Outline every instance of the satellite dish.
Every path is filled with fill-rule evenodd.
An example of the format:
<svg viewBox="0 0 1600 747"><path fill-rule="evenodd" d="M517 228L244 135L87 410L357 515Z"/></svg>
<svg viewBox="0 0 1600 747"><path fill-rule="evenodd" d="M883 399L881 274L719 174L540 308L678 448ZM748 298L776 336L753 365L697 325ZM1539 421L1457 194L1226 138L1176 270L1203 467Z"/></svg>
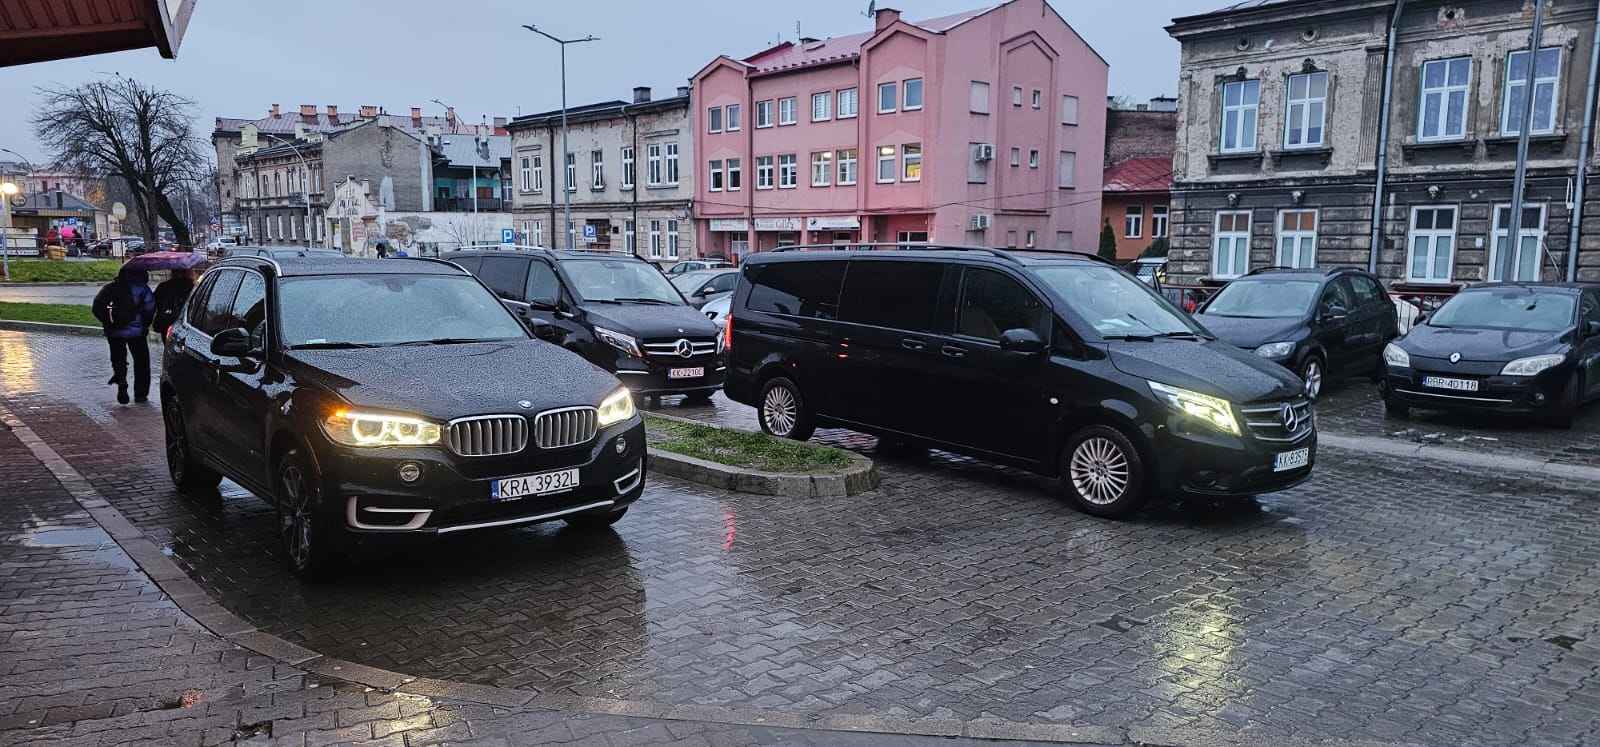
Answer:
<svg viewBox="0 0 1600 747"><path fill-rule="evenodd" d="M119 222L125 220L127 215L127 208L122 202L115 202L112 206L111 212L113 217Z"/></svg>

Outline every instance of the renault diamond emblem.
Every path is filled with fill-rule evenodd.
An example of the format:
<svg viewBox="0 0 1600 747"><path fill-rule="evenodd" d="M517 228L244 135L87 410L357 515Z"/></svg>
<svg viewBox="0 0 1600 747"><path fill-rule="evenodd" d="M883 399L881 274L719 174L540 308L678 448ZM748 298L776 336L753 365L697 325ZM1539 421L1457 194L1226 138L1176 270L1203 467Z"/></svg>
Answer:
<svg viewBox="0 0 1600 747"><path fill-rule="evenodd" d="M1458 363L1461 359L1462 355L1458 352L1453 352L1449 357L1449 361L1453 364Z"/></svg>
<svg viewBox="0 0 1600 747"><path fill-rule="evenodd" d="M693 356L693 345L686 339L679 339L676 344L675 350L678 355L684 358L689 358Z"/></svg>
<svg viewBox="0 0 1600 747"><path fill-rule="evenodd" d="M1281 409L1281 419L1286 433L1294 433L1298 424L1298 417L1291 404L1285 403Z"/></svg>
<svg viewBox="0 0 1600 747"><path fill-rule="evenodd" d="M521 400L516 404L523 409L531 409L533 405L532 401L526 400Z"/></svg>

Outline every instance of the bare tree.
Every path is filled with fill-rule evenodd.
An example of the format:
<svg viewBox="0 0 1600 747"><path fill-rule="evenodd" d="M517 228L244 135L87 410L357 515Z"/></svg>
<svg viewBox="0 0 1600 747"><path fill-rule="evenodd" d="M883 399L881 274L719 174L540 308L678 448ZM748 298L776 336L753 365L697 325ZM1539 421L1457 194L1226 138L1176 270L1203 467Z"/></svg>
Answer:
<svg viewBox="0 0 1600 747"><path fill-rule="evenodd" d="M192 100L118 76L63 89L42 88L37 91L43 100L32 121L36 136L62 166L122 179L130 189L134 210L147 238L154 246L160 221L169 224L179 245L193 244L188 223L175 207L182 184L205 178L209 162L201 142L192 131Z"/></svg>

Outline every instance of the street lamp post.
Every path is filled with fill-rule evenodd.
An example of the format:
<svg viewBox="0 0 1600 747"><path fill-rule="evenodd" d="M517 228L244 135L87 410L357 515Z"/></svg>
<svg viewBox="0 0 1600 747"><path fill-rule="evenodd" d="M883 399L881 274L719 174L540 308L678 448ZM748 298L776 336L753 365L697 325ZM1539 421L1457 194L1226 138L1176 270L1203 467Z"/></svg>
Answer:
<svg viewBox="0 0 1600 747"><path fill-rule="evenodd" d="M289 146L303 167L302 180L302 190L306 208L305 241L307 249L312 246L312 232L313 226L312 205L309 193L310 177L309 165L294 143L268 133L262 132L261 135L271 140Z"/></svg>
<svg viewBox="0 0 1600 747"><path fill-rule="evenodd" d="M571 154L568 143L566 91L565 48L570 44L598 41L598 37L590 35L583 38L565 39L559 38L541 30L535 26L524 24L524 28L547 38L558 44L560 48L561 104L561 119L563 152L560 166L563 176L564 220L569 250L573 249L575 236L570 211L571 185L566 183L566 160Z"/></svg>

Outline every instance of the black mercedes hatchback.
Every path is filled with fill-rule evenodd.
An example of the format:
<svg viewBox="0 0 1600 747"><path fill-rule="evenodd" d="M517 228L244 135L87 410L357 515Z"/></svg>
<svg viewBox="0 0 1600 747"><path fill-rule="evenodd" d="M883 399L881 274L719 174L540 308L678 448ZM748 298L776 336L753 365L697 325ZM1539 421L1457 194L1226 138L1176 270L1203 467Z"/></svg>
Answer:
<svg viewBox="0 0 1600 747"><path fill-rule="evenodd" d="M169 474L181 491L212 491L225 476L276 506L283 550L292 571L309 578L331 570L343 547L355 539L444 534L562 519L578 528L602 528L620 519L643 491L646 465L643 423L626 388L615 377L562 348L536 340L482 283L452 264L435 260L248 259L227 259L206 273L166 338L161 388Z"/></svg>
<svg viewBox="0 0 1600 747"><path fill-rule="evenodd" d="M1387 373L1381 385L1388 414L1405 418L1412 407L1532 415L1558 427L1569 427L1577 410L1585 403L1600 398L1600 285L1531 283L1482 284L1461 291L1384 351Z"/></svg>
<svg viewBox="0 0 1600 747"><path fill-rule="evenodd" d="M1251 495L1285 489L1310 477L1317 443L1313 406L1296 377L1284 368L1215 338L1150 288L1105 260L1074 253L1024 253L960 247L871 245L855 250L832 246L762 252L746 259L728 317L730 370L727 397L755 407L762 430L781 437L807 439L819 425L870 432L889 445L932 446L1059 477L1066 496L1085 512L1104 516L1126 516L1157 494Z"/></svg>
<svg viewBox="0 0 1600 747"><path fill-rule="evenodd" d="M1303 380L1307 397L1318 398L1326 384L1343 377L1358 375L1377 379L1383 373L1381 352L1385 344L1399 336L1397 314L1393 304L1374 275L1352 268L1261 268L1226 284L1196 312L1196 319L1217 337L1294 371Z"/></svg>
<svg viewBox="0 0 1600 747"><path fill-rule="evenodd" d="M619 377L635 395L651 397L680 394L694 400L707 400L721 387L726 371L718 327L694 308L656 266L633 254L605 251L559 251L528 247L511 250L473 250L445 254L443 258L478 276L517 315L530 325L537 337L565 347Z"/></svg>

